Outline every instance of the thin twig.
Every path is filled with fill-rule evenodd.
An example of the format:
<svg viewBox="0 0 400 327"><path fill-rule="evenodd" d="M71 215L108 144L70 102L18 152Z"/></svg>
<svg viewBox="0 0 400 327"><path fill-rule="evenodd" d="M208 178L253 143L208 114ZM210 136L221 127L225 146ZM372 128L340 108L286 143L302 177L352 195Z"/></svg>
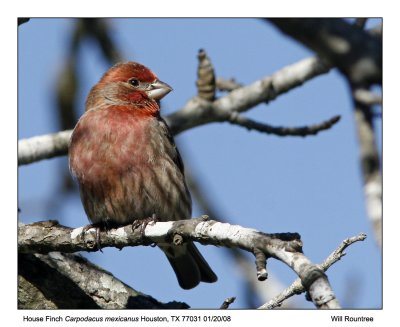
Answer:
<svg viewBox="0 0 400 327"><path fill-rule="evenodd" d="M230 297L226 299L225 299L223 303L220 307L220 309L228 309L230 305L231 304L235 301L236 297Z"/></svg>
<svg viewBox="0 0 400 327"><path fill-rule="evenodd" d="M363 241L368 237L365 233L361 233L357 235L344 240L339 246L336 250L335 250L325 259L323 263L320 264L321 268L325 271L331 266L341 259L341 258L347 254L343 251L351 245L356 242Z"/></svg>
<svg viewBox="0 0 400 327"><path fill-rule="evenodd" d="M230 117L229 122L233 124L241 126L246 128L249 130L256 130L260 132L282 136L299 136L303 137L311 135L315 135L321 131L329 129L340 120L340 116L335 116L330 119L318 124L313 125L309 126L299 127L279 127L273 126L266 124L257 122L248 118L242 116L237 113L233 113Z"/></svg>
<svg viewBox="0 0 400 327"><path fill-rule="evenodd" d="M278 295L269 301L258 308L259 309L273 309L280 306L287 299L295 295L300 294L306 291L299 278L298 278L289 287L284 290ZM342 241L338 248L329 255L319 266L325 271L329 269L332 265L338 261L346 254L344 251L346 248L356 242L365 240L367 236L363 233L360 233L359 235L351 237Z"/></svg>
<svg viewBox="0 0 400 327"><path fill-rule="evenodd" d="M108 61L112 63L116 63L122 60L122 56L113 39L111 30L106 19L98 18L86 18L78 20L80 24L81 24L85 34L92 37L98 44L104 56Z"/></svg>
<svg viewBox="0 0 400 327"><path fill-rule="evenodd" d="M216 86L218 90L222 91L226 91L230 92L243 86L243 84L236 82L234 78L230 79L217 78L216 82Z"/></svg>

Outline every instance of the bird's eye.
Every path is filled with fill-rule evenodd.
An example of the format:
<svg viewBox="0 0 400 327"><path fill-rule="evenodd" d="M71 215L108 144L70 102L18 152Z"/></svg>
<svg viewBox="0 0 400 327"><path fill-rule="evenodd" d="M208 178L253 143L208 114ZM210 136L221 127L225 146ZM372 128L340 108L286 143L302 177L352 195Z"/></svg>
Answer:
<svg viewBox="0 0 400 327"><path fill-rule="evenodd" d="M138 79L133 78L128 81L131 85L135 87L139 86L139 84L140 84Z"/></svg>

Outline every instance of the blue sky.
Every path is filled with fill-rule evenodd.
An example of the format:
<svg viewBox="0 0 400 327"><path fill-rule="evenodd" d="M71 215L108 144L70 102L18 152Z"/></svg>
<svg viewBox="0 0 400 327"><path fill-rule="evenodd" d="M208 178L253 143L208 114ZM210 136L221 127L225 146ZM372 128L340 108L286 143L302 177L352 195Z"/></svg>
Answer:
<svg viewBox="0 0 400 327"><path fill-rule="evenodd" d="M367 241L350 246L345 257L328 271L328 277L341 304L359 308L379 308L381 304L381 257L379 248L375 244L364 206L361 174L359 168L358 149L350 96L346 83L337 71L331 71L276 99L268 104L263 104L246 113L248 117L277 126L302 126L318 123L335 115L342 115L341 121L330 130L305 138L271 136L224 123L209 124L183 132L176 137L183 159L200 181L209 198L227 221L266 232L297 232L301 234L306 255L316 263L323 261L345 238L364 232L368 235ZM162 79L175 89L162 101L163 115L168 114L181 108L196 92L197 51L202 47L206 50L219 77L234 78L240 83L248 84L288 65L313 55L310 51L278 32L272 25L256 19L111 19L110 23L113 37L124 58L140 62L151 68ZM68 42L74 21L69 19L34 19L19 27L18 40L18 139L59 131L55 101L55 91L58 77L66 59ZM236 295L237 299L231 308L245 307L242 278L239 271L222 248L198 246L220 279L216 284L203 284L190 291L181 290L162 252L155 248L134 247L121 250L105 249L103 253L84 254L91 260L111 272L127 284L164 302L175 300L184 301L194 308L218 308L225 298ZM56 219L66 226L77 227L88 223L77 193L64 197L60 190L61 184L60 171L68 165L65 157L40 162L19 168L19 193L20 221L27 223L40 220ZM80 83L78 107L83 113L85 98L89 90L109 67L94 42L86 42L79 52ZM287 287L296 277L290 269L276 260L269 260L269 270ZM381 121L378 117L375 121L380 149ZM313 308L301 294L298 298L302 307ZM193 216L204 214L195 204ZM375 19L369 26L377 24Z"/></svg>

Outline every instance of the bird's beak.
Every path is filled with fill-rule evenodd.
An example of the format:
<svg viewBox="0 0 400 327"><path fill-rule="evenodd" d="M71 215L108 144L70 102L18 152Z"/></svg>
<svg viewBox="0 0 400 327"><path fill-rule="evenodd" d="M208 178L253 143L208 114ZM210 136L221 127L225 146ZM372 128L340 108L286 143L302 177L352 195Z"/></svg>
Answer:
<svg viewBox="0 0 400 327"><path fill-rule="evenodd" d="M150 84L151 87L147 92L147 93L149 97L155 100L160 100L170 92L173 90L172 87L161 81L157 80Z"/></svg>

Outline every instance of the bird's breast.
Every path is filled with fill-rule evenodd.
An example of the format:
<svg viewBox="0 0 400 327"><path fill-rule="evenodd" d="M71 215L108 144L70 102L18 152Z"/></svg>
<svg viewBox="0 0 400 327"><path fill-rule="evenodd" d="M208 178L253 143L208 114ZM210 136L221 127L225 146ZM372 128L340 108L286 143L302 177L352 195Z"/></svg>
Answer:
<svg viewBox="0 0 400 327"><path fill-rule="evenodd" d="M87 214L93 223L107 219L120 224L129 222L133 218L138 219L147 217L155 213L161 218L180 219L190 217L191 209L191 201L185 182L183 173L176 164L174 158L177 154L175 147L165 135L165 131L156 118L148 117L139 117L124 108L89 110L82 116L74 130L71 140L69 157L71 173L77 177L80 186L82 200Z"/></svg>
<svg viewBox="0 0 400 327"><path fill-rule="evenodd" d="M75 128L71 139L70 152L70 166L74 174L85 179L98 178L103 174L118 173L128 170L133 170L154 161L157 154L156 149L150 148L148 144L156 132L154 129L155 125L150 118L137 117L131 109L117 108L102 109L89 111L84 114Z"/></svg>

